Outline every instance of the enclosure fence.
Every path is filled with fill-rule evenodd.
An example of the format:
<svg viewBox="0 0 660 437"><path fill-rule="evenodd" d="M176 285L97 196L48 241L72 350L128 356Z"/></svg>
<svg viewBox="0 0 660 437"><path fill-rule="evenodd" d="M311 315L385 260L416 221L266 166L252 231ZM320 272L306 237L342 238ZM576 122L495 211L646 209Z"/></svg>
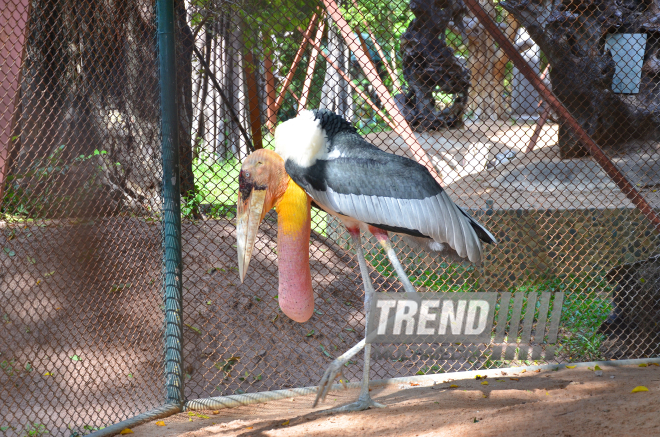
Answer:
<svg viewBox="0 0 660 437"><path fill-rule="evenodd" d="M0 253L0 435L13 436L110 434L112 424L137 416L155 418L228 396L315 386L331 361L364 338L363 286L350 236L336 218L313 207L310 261L315 299L314 317L301 325L287 318L278 307L276 213L267 213L243 284L238 276L235 229L240 163L257 148L274 149L274 128L308 109L327 108L349 120L367 141L390 153L406 156L426 166L453 200L497 236L498 245L486 245L483 265L460 264L412 248L393 235L394 246L416 290L428 293L499 292L490 344L396 344L374 346L370 378L379 379L531 365L659 357L660 349L660 262L658 244L660 193L660 26L655 2L415 0L156 1L5 0L0 9L0 173L2 249ZM403 291L393 269L374 238L361 235L376 292ZM347 381L359 381L364 358L358 354L343 369Z"/></svg>

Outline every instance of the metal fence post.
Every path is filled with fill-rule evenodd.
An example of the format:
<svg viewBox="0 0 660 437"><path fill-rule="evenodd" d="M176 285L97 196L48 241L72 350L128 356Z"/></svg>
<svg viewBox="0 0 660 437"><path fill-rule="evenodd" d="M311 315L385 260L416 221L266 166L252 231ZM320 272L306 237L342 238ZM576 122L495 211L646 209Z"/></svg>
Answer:
<svg viewBox="0 0 660 437"><path fill-rule="evenodd" d="M183 359L182 346L183 337L182 280L181 213L179 177L179 157L176 91L175 41L174 22L174 0L157 0L157 7L161 111L162 160L163 166L163 270L166 332L165 331L165 366L167 401L172 404L182 405L184 401Z"/></svg>

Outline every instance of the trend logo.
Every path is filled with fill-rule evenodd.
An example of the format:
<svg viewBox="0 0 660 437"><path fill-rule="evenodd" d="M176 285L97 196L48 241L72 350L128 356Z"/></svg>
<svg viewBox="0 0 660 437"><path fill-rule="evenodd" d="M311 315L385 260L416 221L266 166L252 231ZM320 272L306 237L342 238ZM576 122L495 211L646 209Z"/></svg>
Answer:
<svg viewBox="0 0 660 437"><path fill-rule="evenodd" d="M367 324L367 343L377 344L410 343L483 343L493 346L501 345L504 349L504 360L513 360L518 351L518 359L540 360L545 349L545 360L553 359L564 296L564 292L520 293L475 292L471 293L376 293L372 301Z"/></svg>

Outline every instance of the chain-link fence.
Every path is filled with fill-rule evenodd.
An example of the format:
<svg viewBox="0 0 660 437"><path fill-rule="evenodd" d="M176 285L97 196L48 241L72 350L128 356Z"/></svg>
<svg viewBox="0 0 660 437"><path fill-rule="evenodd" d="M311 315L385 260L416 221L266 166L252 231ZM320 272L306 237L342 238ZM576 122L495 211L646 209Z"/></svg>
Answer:
<svg viewBox="0 0 660 437"><path fill-rule="evenodd" d="M417 290L425 292L493 291L512 294L495 316L506 309L508 353L499 337L490 344L393 345L376 349L370 372L373 379L531 364L652 357L660 353L660 294L658 244L660 89L659 33L656 3L425 0L379 1L374 0L245 2L173 1L176 125L163 137L178 145L182 248L182 273L183 319L167 319L182 327L183 366L171 368L183 378L185 400L315 385L331 361L364 337L363 286L349 234L335 217L313 208L310 256L316 311L307 323L292 322L278 309L277 216L270 211L260 229L253 258L243 284L238 276L235 224L238 177L242 160L256 148L274 148L274 127L308 109L325 107L346 118L369 142L386 151L416 159L427 156L449 196L499 238L499 245L486 245L482 266L452 264L435 254L416 251L394 236L396 251ZM161 148L161 94L156 6L147 1L77 2L66 0L8 0L0 12L0 174L3 180L0 316L0 431L8 435L81 435L165 404L171 397L164 342L166 313L176 315L176 302L164 303L162 238L164 171ZM546 292L564 292L555 348L549 355L540 321L531 340L530 308L541 314ZM390 263L373 238L362 236L376 291L403 291ZM353 382L360 379L363 362L360 354L346 364L344 375ZM523 349L531 344L546 352L528 355Z"/></svg>

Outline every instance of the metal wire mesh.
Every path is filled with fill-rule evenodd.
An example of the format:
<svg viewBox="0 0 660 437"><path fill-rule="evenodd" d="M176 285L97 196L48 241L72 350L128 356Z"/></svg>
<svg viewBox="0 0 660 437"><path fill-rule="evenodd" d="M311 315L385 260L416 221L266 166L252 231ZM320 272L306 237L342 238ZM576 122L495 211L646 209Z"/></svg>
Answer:
<svg viewBox="0 0 660 437"><path fill-rule="evenodd" d="M159 211L160 205L160 174L158 86L154 13L150 2L15 1L2 3L2 38L0 128L3 133L2 158L3 187L0 322L0 429L3 435L80 435L163 404L161 263Z"/></svg>
<svg viewBox="0 0 660 437"><path fill-rule="evenodd" d="M436 255L415 251L394 237L397 253L416 288L424 292L510 291L508 342L521 350L509 357L498 344L393 345L377 350L370 377L381 378L541 363L658 356L660 347L657 238L650 216L637 209L641 198L658 210L658 40L654 4L646 2L479 2L498 28L604 152L607 160L636 188L638 198L604 170L604 161L589 152L561 113L527 79L480 19L461 0L224 2L175 2L177 37L177 87L183 228L184 350L185 395L187 399L315 385L330 362L364 337L363 286L349 235L337 219L314 208L310 254L316 309L311 320L300 325L287 318L277 306L277 216L271 211L263 222L245 283L238 277L234 219L241 161L256 148L273 148L273 128L307 108L326 107L348 119L369 142L384 150L413 158L415 141L427 153L451 198L494 233L500 244L486 247L483 266L452 265ZM4 134L0 159L4 176L2 278L0 301L0 429L12 436L46 428L50 433L73 436L154 408L164 403L160 232L161 176L155 13L151 2L134 1L77 3L66 0L12 1L3 13L2 67L0 134ZM517 341L527 313L540 307L544 291L565 293L554 356L526 357ZM373 238L362 236L376 291L402 291L391 265ZM363 361L359 354L343 370L348 380L360 380ZM545 346L544 333L536 333L531 344ZM521 305L520 324L515 323L514 305Z"/></svg>

